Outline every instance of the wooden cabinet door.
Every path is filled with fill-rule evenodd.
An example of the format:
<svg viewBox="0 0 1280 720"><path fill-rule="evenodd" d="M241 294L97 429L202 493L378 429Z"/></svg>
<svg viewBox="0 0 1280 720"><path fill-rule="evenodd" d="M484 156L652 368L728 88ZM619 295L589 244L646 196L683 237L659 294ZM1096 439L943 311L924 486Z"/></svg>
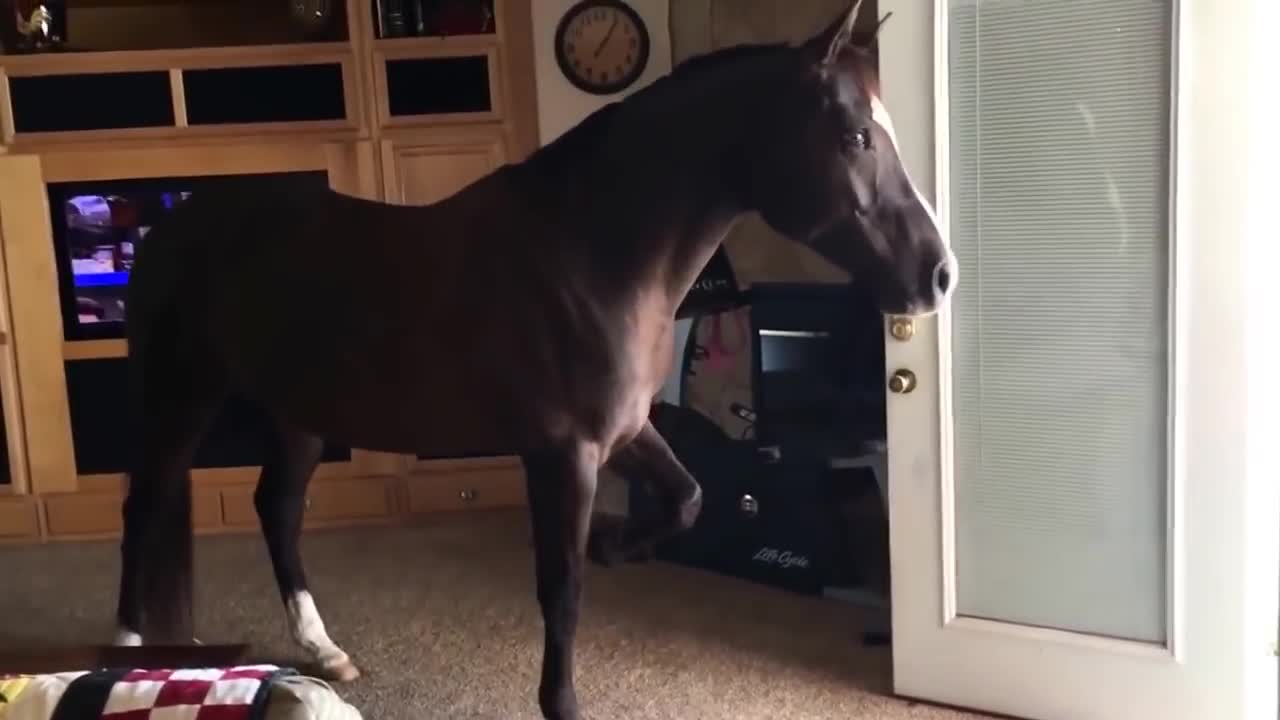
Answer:
<svg viewBox="0 0 1280 720"><path fill-rule="evenodd" d="M411 136L383 141L382 146L384 187L387 201L400 204L417 205L430 204L446 198L501 166L505 158L504 144L499 134L495 133L442 137L436 133L428 138L415 138Z"/></svg>
<svg viewBox="0 0 1280 720"><path fill-rule="evenodd" d="M42 493L75 491L77 482L62 352L63 328L44 168L38 155L0 155L0 284L0 396L3 402L4 439L10 480L8 491Z"/></svg>

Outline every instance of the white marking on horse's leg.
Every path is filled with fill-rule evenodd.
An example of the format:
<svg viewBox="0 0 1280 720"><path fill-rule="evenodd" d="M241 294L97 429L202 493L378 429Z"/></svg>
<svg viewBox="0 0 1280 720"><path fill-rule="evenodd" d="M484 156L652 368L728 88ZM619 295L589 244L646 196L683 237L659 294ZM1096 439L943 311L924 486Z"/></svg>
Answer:
<svg viewBox="0 0 1280 720"><path fill-rule="evenodd" d="M124 627L119 627L114 638L113 645L120 647L137 647L142 646L143 642L142 636L135 631Z"/></svg>
<svg viewBox="0 0 1280 720"><path fill-rule="evenodd" d="M354 680L360 673L351 662L349 656L331 640L316 607L314 600L309 591L303 590L294 593L287 601L286 608L292 634L296 642L319 662L326 672L331 673L337 680L344 681Z"/></svg>

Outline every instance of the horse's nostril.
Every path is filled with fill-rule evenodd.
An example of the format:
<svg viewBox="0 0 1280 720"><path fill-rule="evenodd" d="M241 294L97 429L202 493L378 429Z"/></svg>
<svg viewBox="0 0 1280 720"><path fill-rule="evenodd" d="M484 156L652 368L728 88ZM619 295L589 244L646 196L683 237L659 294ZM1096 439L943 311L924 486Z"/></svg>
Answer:
<svg viewBox="0 0 1280 720"><path fill-rule="evenodd" d="M951 288L952 282L952 275L950 266L947 260L943 260L935 267L933 275L933 284L934 288L939 295L945 296Z"/></svg>

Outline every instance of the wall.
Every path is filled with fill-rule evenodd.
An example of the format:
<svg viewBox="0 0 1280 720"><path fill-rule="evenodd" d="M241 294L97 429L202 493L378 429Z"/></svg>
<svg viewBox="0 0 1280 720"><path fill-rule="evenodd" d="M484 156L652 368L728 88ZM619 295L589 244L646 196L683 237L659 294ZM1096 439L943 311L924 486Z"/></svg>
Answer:
<svg viewBox="0 0 1280 720"><path fill-rule="evenodd" d="M628 0L628 4L637 11L644 21L649 32L651 45L648 65L638 81L622 93L610 96L596 96L578 90L567 81L558 68L553 50L555 30L564 13L577 0L535 0L533 10L534 45L540 135L543 145L554 139L598 108L618 99L668 73L671 68L671 46L669 30L669 0ZM677 5L682 1L674 0Z"/></svg>

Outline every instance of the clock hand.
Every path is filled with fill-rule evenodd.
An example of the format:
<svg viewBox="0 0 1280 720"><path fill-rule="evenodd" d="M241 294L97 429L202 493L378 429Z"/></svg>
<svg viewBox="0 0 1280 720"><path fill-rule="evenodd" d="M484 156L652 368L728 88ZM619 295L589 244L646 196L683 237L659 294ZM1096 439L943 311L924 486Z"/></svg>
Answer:
<svg viewBox="0 0 1280 720"><path fill-rule="evenodd" d="M613 21L606 34L596 49L594 53L593 57L598 57L610 38L618 24L619 20L618 16L615 14Z"/></svg>

